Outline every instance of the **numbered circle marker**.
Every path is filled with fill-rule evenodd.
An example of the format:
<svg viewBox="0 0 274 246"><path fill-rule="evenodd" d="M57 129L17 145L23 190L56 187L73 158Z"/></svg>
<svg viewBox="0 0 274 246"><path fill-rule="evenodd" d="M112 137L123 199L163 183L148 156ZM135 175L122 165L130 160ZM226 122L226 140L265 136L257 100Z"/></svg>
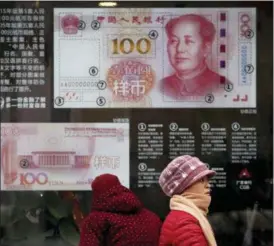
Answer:
<svg viewBox="0 0 274 246"><path fill-rule="evenodd" d="M64 105L64 98L62 97L56 97L55 99L55 103L57 106L61 106Z"/></svg>
<svg viewBox="0 0 274 246"><path fill-rule="evenodd" d="M170 123L169 127L171 131L176 131L178 128L178 124L173 122L174 123Z"/></svg>
<svg viewBox="0 0 274 246"><path fill-rule="evenodd" d="M84 30L86 27L86 23L83 21L81 19L78 25L78 30Z"/></svg>
<svg viewBox="0 0 274 246"><path fill-rule="evenodd" d="M98 106L102 106L105 105L106 101L107 100L103 97L98 97L96 101L96 102Z"/></svg>
<svg viewBox="0 0 274 246"><path fill-rule="evenodd" d="M207 94L205 97L205 101L208 103L212 103L214 100L214 96L211 94Z"/></svg>
<svg viewBox="0 0 274 246"><path fill-rule="evenodd" d="M93 30L98 30L100 27L100 22L97 21L97 20L94 20L93 22L92 20L91 27Z"/></svg>
<svg viewBox="0 0 274 246"><path fill-rule="evenodd" d="M204 131L208 131L210 129L210 125L208 123L204 123L201 125L201 129Z"/></svg>
<svg viewBox="0 0 274 246"><path fill-rule="evenodd" d="M155 30L151 30L148 35L150 39L154 40L158 38L159 35L157 31Z"/></svg>
<svg viewBox="0 0 274 246"><path fill-rule="evenodd" d="M144 123L139 123L138 126L138 130L141 131L145 131L146 129L146 124Z"/></svg>
<svg viewBox="0 0 274 246"><path fill-rule="evenodd" d="M245 35L244 36L248 39L250 39L254 37L254 34L253 30L249 29L250 30L245 31Z"/></svg>
<svg viewBox="0 0 274 246"><path fill-rule="evenodd" d="M231 92L233 89L233 84L231 83L226 83L224 86L224 90L228 92Z"/></svg>
<svg viewBox="0 0 274 246"><path fill-rule="evenodd" d="M92 76L96 76L97 75L99 71L97 67L93 66L89 69L89 74Z"/></svg>
<svg viewBox="0 0 274 246"><path fill-rule="evenodd" d="M144 163L140 163L138 166L139 171L146 171L147 169L147 165Z"/></svg>
<svg viewBox="0 0 274 246"><path fill-rule="evenodd" d="M20 160L20 163L19 164L21 168L28 168L29 167L29 163L28 160L24 159Z"/></svg>
<svg viewBox="0 0 274 246"><path fill-rule="evenodd" d="M107 83L106 82L101 80L101 82L100 80L97 84L97 86L99 90L103 90L107 87Z"/></svg>
<svg viewBox="0 0 274 246"><path fill-rule="evenodd" d="M233 131L238 131L240 128L240 124L236 122L234 122L234 124L233 122L231 126Z"/></svg>
<svg viewBox="0 0 274 246"><path fill-rule="evenodd" d="M254 72L254 66L250 64L248 64L244 67L244 71L248 74L250 74Z"/></svg>

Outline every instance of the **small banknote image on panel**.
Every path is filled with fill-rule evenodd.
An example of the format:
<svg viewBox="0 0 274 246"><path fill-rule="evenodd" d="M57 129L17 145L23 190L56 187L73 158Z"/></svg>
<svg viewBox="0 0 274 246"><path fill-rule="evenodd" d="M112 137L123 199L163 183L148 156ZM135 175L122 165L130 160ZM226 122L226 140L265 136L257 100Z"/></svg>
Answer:
<svg viewBox="0 0 274 246"><path fill-rule="evenodd" d="M197 8L139 9L135 11L121 8L114 9L69 8L55 8L54 13L54 104L55 108L256 108L256 8Z"/></svg>
<svg viewBox="0 0 274 246"><path fill-rule="evenodd" d="M6 191L13 190L90 190L92 180L100 174L109 173L117 175L124 185L129 187L129 123L31 123L3 123L1 126L1 189Z"/></svg>

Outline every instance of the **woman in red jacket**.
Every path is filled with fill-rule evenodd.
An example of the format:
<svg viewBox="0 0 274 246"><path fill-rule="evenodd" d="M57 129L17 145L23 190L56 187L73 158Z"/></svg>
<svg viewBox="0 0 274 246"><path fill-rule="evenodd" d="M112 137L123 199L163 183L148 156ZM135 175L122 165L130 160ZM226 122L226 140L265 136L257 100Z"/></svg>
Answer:
<svg viewBox="0 0 274 246"><path fill-rule="evenodd" d="M171 210L164 222L161 232L159 246L217 246L212 229L206 217L211 200L210 193L209 178L215 175L214 171L208 169L207 166L196 157L186 155L175 158L164 170L161 174L159 180L159 184L166 195L171 197L170 202L170 208Z"/></svg>
<svg viewBox="0 0 274 246"><path fill-rule="evenodd" d="M161 226L161 221L155 214L143 207L141 203L134 193L120 184L118 177L110 174L104 174L99 176L93 181L92 186L93 196L91 213L85 218L81 227L80 246L158 246L159 242L159 237Z"/></svg>

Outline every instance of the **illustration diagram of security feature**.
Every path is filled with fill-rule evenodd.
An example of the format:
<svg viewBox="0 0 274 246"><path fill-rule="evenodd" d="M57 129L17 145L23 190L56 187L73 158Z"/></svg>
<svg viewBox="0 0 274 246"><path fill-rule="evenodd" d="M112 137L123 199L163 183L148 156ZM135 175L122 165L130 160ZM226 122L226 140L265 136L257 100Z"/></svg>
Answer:
<svg viewBox="0 0 274 246"><path fill-rule="evenodd" d="M184 9L174 8L166 9L152 8L149 12L145 9L129 10L121 8L114 12L107 9L98 10L90 8L54 8L54 15L54 82L54 108L256 108L256 8L208 8ZM183 36L196 37L193 43L196 53L189 49L185 52L181 52L176 48L178 44L186 40L173 40L174 36L179 37ZM198 43L207 43L206 47L210 47L210 52ZM199 29L209 30L207 35ZM202 27L196 23L203 23ZM192 25L191 29L185 26Z"/></svg>

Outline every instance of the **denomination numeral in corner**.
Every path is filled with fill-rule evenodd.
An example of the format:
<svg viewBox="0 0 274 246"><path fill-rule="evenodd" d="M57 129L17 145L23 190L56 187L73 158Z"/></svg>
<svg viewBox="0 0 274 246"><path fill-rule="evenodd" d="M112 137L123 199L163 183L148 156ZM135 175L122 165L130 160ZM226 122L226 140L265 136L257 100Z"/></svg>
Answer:
<svg viewBox="0 0 274 246"><path fill-rule="evenodd" d="M28 173L21 173L20 176L20 184L23 185L31 185L36 183L40 185L44 185L48 183L48 178L47 174L42 172L37 174L34 174L30 172L26 172Z"/></svg>
<svg viewBox="0 0 274 246"><path fill-rule="evenodd" d="M130 38L125 38L121 40L115 39L112 40L112 45L113 49L112 54L115 55L124 54L128 54L132 53L135 48L139 54L146 54L150 52L151 48L151 42L149 39L145 38L141 38L136 41L136 43ZM127 49L126 47L127 44Z"/></svg>

